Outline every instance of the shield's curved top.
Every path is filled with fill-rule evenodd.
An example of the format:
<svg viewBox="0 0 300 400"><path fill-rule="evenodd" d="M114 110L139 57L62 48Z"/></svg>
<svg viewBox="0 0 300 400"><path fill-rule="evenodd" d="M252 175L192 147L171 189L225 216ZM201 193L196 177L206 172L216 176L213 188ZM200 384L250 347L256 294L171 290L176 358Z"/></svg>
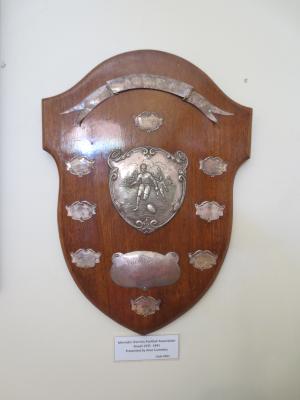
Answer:
<svg viewBox="0 0 300 400"><path fill-rule="evenodd" d="M199 69L185 60L167 53L146 50L121 54L102 63L71 89L57 96L43 100L43 148L52 154L59 168L60 184L58 211L60 239L68 267L78 286L94 305L116 321L133 330L144 334L155 330L171 321L190 308L202 296L212 283L221 267L229 244L232 221L232 192L234 177L239 166L249 157L252 110L233 102Z"/></svg>

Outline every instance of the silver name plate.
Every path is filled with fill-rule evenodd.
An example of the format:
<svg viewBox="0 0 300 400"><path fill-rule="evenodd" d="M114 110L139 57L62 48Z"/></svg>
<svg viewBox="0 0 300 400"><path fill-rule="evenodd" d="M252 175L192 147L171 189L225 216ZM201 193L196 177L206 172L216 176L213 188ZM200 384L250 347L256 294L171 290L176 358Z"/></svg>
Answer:
<svg viewBox="0 0 300 400"><path fill-rule="evenodd" d="M178 264L179 257L175 252L170 252L165 255L156 252L146 251L133 251L135 252L124 253L117 253L113 254L112 258L111 277L114 282L121 287L146 289L154 287L159 287L173 284L180 278L180 268Z"/></svg>

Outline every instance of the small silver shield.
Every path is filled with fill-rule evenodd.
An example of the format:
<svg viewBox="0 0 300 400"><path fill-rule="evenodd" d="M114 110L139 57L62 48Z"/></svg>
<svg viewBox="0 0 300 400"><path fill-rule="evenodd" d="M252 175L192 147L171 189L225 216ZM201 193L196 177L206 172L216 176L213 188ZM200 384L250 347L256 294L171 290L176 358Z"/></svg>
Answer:
<svg viewBox="0 0 300 400"><path fill-rule="evenodd" d="M109 167L111 168L109 178L110 193L114 205L121 216L127 223L140 231L144 233L150 233L166 224L171 219L172 219L181 206L184 199L186 188L186 169L188 164L188 160L184 152L178 151L173 155L163 149L147 147L137 147L123 154L120 150L114 150L110 155L108 161Z"/></svg>

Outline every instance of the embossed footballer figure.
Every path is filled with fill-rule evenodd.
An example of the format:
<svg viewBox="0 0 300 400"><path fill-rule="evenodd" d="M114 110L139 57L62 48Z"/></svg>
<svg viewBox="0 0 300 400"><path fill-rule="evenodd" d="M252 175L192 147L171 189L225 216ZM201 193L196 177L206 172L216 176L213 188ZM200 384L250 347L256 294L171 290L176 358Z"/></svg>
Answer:
<svg viewBox="0 0 300 400"><path fill-rule="evenodd" d="M141 197L146 201L149 197L151 190L151 185L152 183L158 195L158 193L159 189L156 181L155 178L152 174L152 173L147 171L147 165L143 163L143 164L140 165L140 172L137 177L135 181L131 183L131 187L138 184L138 191L136 201L136 206L133 211L137 211L138 209Z"/></svg>
<svg viewBox="0 0 300 400"><path fill-rule="evenodd" d="M150 147L140 147L129 150L125 153L117 149L112 151L108 159L108 163L110 167L110 175L109 180L111 197L114 205L122 217L131 225L140 231L147 234L162 226L170 220L178 211L183 201L185 194L185 172L188 164L188 160L185 154L179 151L173 155L163 149Z"/></svg>

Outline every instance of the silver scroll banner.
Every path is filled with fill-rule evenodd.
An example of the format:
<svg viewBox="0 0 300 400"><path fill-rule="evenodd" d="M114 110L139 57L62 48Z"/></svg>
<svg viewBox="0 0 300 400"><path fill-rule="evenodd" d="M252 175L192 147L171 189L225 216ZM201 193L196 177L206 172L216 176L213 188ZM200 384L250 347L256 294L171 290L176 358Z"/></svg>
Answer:
<svg viewBox="0 0 300 400"><path fill-rule="evenodd" d="M210 103L206 98L201 95L190 85L184 82L180 81L164 76L149 74L133 74L125 76L119 77L108 81L102 86L91 93L80 102L73 107L63 112L62 114L67 114L73 112L79 112L76 123L81 124L86 117L93 109L106 100L111 97L122 92L135 89L149 89L163 91L178 96L187 102L193 105L203 113L208 118L216 124L217 120L214 114L225 115L234 115L232 113L225 111Z"/></svg>

